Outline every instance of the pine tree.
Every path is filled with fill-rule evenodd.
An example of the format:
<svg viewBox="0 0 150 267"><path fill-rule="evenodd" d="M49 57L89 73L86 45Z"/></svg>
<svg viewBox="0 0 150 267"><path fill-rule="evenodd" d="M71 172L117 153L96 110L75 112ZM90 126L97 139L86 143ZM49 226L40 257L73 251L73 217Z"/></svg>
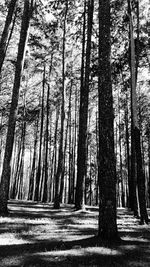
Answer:
<svg viewBox="0 0 150 267"><path fill-rule="evenodd" d="M88 12L87 33L87 41L86 52L85 69L85 73L82 74L83 69L81 69L81 75L84 75L81 81L80 96L80 101L79 122L79 131L77 159L77 181L76 185L75 204L75 208L78 209L83 209L84 207L84 187L85 183L86 171L87 165L86 167L87 151L87 132L88 112L89 90L90 65L91 47L92 24L93 22L94 0L89 0L88 3L88 9L87 14ZM84 57L84 55L82 52L82 57ZM82 63L82 68L84 68L84 66ZM84 28L83 26L83 30L85 30ZM84 38L83 41L84 43Z"/></svg>
<svg viewBox="0 0 150 267"><path fill-rule="evenodd" d="M99 3L99 83L98 87L99 93L99 178L99 237L108 240L113 240L118 239L117 225L116 220L116 168L115 164L113 123L114 121L113 106L112 87L111 76L110 55L111 51L110 34L110 0L100 0Z"/></svg>
<svg viewBox="0 0 150 267"><path fill-rule="evenodd" d="M26 44L28 37L29 25L32 14L33 8L33 1L26 0L24 4L24 10L22 20L21 30L20 35L20 39L18 48L18 52L16 66L14 83L13 88L12 99L11 103L9 119L8 126L6 142L4 160L3 165L3 169L1 178L0 191L0 214L7 214L8 212L7 207L7 203L9 191L10 178L11 170L11 162L12 154L14 139L15 128L17 116L18 102L19 96L19 92L21 80L21 76L23 68L24 62Z"/></svg>

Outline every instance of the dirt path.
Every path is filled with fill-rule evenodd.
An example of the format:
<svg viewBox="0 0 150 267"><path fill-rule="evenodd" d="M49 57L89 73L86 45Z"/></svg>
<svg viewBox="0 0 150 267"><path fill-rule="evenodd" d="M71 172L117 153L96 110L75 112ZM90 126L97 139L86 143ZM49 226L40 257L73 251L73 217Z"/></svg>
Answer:
<svg viewBox="0 0 150 267"><path fill-rule="evenodd" d="M107 247L100 243L98 246L96 237L98 225L98 209L94 207L92 208L88 207L85 212L73 210L73 206L68 205L62 206L60 210L54 210L52 205L46 204L45 205L28 202L20 202L14 201L9 203L10 217L0 217L0 267L17 266L27 267L40 266L76 266L74 267L81 266L121 267L125 266L140 267L150 267L150 226L140 226L138 220L133 217L132 213L124 209L118 209L118 225L120 237L121 237L123 241L122 243Z"/></svg>

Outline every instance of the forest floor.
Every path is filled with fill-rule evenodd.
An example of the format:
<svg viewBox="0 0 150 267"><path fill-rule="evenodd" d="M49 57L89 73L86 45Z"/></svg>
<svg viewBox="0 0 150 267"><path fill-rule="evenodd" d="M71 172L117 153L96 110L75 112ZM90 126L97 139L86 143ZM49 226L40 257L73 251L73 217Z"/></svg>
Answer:
<svg viewBox="0 0 150 267"><path fill-rule="evenodd" d="M146 225L140 225L138 219L134 218L131 212L126 209L118 209L118 224L119 234L122 240L120 243L107 245L100 242L98 245L96 236L98 227L98 208L94 207L87 207L86 211L74 211L73 206L69 205L62 205L60 210L55 210L51 204L43 204L21 201L9 201L9 207L10 215L7 217L0 217L0 267L10 267L32 267L49 266L80 267L84 266L99 267L123 267L127 266L138 267L150 267L150 226Z"/></svg>

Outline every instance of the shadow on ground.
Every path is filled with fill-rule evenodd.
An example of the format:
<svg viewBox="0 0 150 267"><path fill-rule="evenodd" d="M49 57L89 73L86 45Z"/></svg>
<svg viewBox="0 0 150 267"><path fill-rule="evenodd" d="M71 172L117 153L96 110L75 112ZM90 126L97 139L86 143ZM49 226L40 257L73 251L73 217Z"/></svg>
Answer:
<svg viewBox="0 0 150 267"><path fill-rule="evenodd" d="M74 211L72 206L62 206L61 210L54 210L51 205L47 204L45 205L33 203L19 202L13 202L15 201L9 203L10 215L8 218L3 218L0 222L0 241L2 236L8 237L8 241L4 244L0 242L0 266L4 267L15 266L29 267L48 266L82 266L121 267L127 266L138 267L150 267L150 231L149 226L140 226L138 220L133 217L132 213L125 209L118 210L118 221L119 233L122 239L121 242L111 245L105 244L96 237L97 231L97 227L98 209L94 208L94 209L88 207L87 211L83 212L78 212ZM9 234L13 234L12 238L15 236L20 243L16 243L9 239Z"/></svg>

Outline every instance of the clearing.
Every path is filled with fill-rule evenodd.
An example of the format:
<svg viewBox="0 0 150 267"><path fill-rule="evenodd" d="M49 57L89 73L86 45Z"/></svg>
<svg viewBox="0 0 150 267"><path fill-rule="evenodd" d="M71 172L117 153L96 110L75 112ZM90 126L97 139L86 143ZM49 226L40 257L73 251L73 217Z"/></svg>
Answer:
<svg viewBox="0 0 150 267"><path fill-rule="evenodd" d="M10 213L9 217L0 217L0 267L14 267L19 266L23 267L58 266L70 267L75 266L75 267L88 266L94 267L98 266L105 267L122 267L126 266L139 267L150 267L150 227L147 225L139 225L139 220L133 217L133 213L126 209L118 209L118 224L119 234L123 241L114 245L107 246L102 243L97 244L96 237L98 226L98 208L94 207L87 207L86 211L74 211L73 206L69 205L62 205L60 210L55 210L51 204L45 204L22 201L9 201L9 207Z"/></svg>

